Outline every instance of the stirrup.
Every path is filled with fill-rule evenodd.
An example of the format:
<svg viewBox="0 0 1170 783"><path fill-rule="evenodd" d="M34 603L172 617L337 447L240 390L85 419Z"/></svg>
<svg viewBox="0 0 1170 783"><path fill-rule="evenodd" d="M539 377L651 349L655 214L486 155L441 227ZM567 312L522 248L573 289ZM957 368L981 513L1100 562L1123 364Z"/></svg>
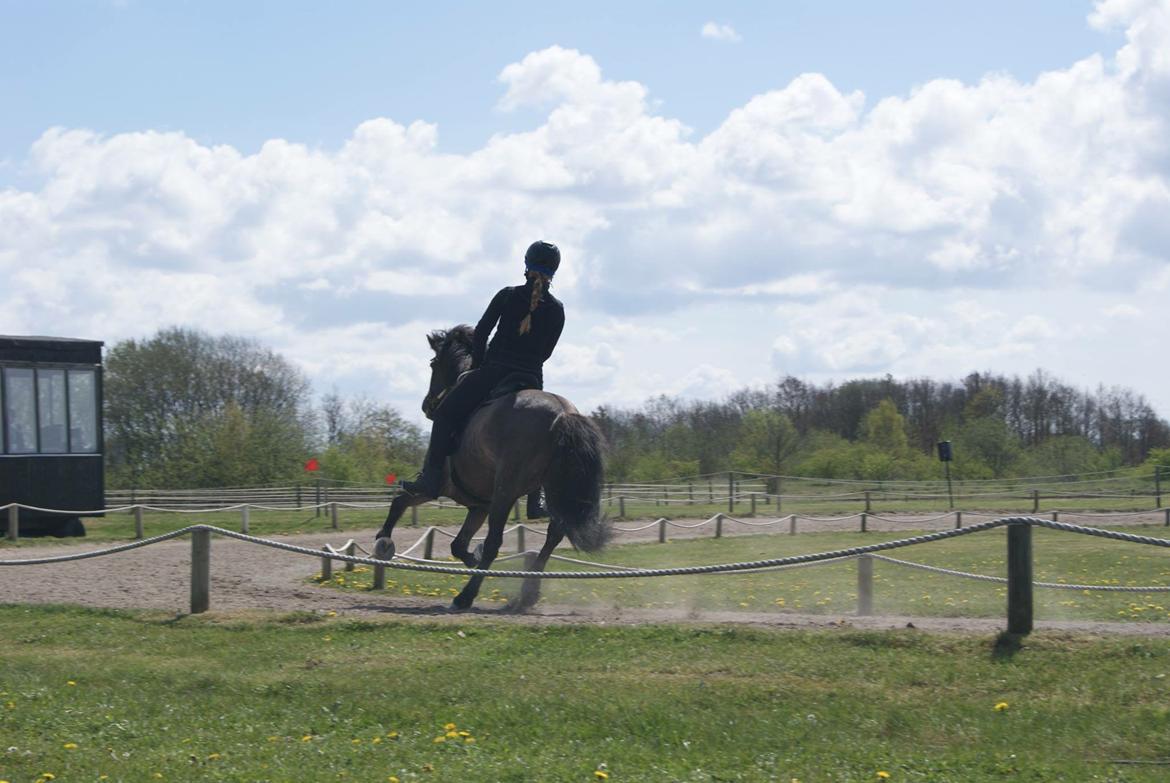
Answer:
<svg viewBox="0 0 1170 783"><path fill-rule="evenodd" d="M543 493L539 490L528 495L526 506L526 517L530 520L545 518L549 516L546 505L542 501L543 497Z"/></svg>

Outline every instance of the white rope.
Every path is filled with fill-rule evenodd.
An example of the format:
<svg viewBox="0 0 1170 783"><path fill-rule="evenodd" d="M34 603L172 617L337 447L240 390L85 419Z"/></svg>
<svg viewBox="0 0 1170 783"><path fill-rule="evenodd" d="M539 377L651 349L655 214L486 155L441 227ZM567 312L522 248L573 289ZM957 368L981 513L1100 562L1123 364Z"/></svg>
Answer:
<svg viewBox="0 0 1170 783"><path fill-rule="evenodd" d="M1170 592L1170 586L1159 585L1147 586L1116 586L1039 582L1033 581L1033 586L1043 588L1088 591L1150 593ZM1006 578L977 574L949 569L908 561L901 560L881 555L870 555L876 560L929 572L981 581L1005 584L1009 581Z"/></svg>

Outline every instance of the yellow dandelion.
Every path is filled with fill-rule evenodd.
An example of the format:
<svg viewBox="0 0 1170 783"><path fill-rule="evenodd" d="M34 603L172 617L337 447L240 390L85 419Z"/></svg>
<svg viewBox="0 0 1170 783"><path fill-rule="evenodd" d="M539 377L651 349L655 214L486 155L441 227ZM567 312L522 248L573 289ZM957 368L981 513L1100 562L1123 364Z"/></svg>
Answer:
<svg viewBox="0 0 1170 783"><path fill-rule="evenodd" d="M208 755L207 759L211 761L218 760L222 758L221 754L217 753L212 753Z"/></svg>
<svg viewBox="0 0 1170 783"><path fill-rule="evenodd" d="M71 680L68 680L66 684L71 687L72 687L76 686L76 682Z"/></svg>
<svg viewBox="0 0 1170 783"><path fill-rule="evenodd" d="M995 711L1000 712L1007 710L1009 708L1009 704L1005 701L997 702L994 707Z"/></svg>
<svg viewBox="0 0 1170 783"><path fill-rule="evenodd" d="M878 779L889 779L891 774L886 771L880 769L876 774Z"/></svg>
<svg viewBox="0 0 1170 783"><path fill-rule="evenodd" d="M372 744L378 744L382 741L381 737L374 736L371 740Z"/></svg>
<svg viewBox="0 0 1170 783"><path fill-rule="evenodd" d="M351 744L356 745L360 745L362 741L360 738L356 738L351 740Z"/></svg>
<svg viewBox="0 0 1170 783"><path fill-rule="evenodd" d="M160 772L156 772L151 776L155 779L162 779L164 775Z"/></svg>
<svg viewBox="0 0 1170 783"><path fill-rule="evenodd" d="M332 641L332 637L330 635L325 635L322 640L328 642Z"/></svg>
<svg viewBox="0 0 1170 783"><path fill-rule="evenodd" d="M55 774L48 772L44 772L39 776L46 781L50 781L55 779Z"/></svg>
<svg viewBox="0 0 1170 783"><path fill-rule="evenodd" d="M302 736L301 741L304 742L309 742L313 739L312 735L307 734Z"/></svg>
<svg viewBox="0 0 1170 783"><path fill-rule="evenodd" d="M396 776L390 775L387 780L387 783L400 783L400 779Z"/></svg>
<svg viewBox="0 0 1170 783"><path fill-rule="evenodd" d="M438 736L433 739L433 744L437 744L446 742L446 736Z"/></svg>
<svg viewBox="0 0 1170 783"><path fill-rule="evenodd" d="M456 738L460 736L458 732L454 731L450 731L446 732L445 736L449 738Z"/></svg>
<svg viewBox="0 0 1170 783"><path fill-rule="evenodd" d="M275 742L279 740L279 736L269 736L268 738L267 736L267 741L271 742Z"/></svg>
<svg viewBox="0 0 1170 783"><path fill-rule="evenodd" d="M476 741L474 737L465 737L464 740L465 744L474 744Z"/></svg>
<svg viewBox="0 0 1170 783"><path fill-rule="evenodd" d="M71 742L67 742L69 743L64 743L63 748L68 750L72 750L78 747L77 743Z"/></svg>
<svg viewBox="0 0 1170 783"><path fill-rule="evenodd" d="M446 723L443 728L447 731L455 730L457 728L455 723Z"/></svg>
<svg viewBox="0 0 1170 783"><path fill-rule="evenodd" d="M399 737L399 733L396 731L392 730L386 734L387 737L391 739L396 739Z"/></svg>
<svg viewBox="0 0 1170 783"><path fill-rule="evenodd" d="M459 736L467 737L471 736L471 732L464 730L462 730L458 732Z"/></svg>
<svg viewBox="0 0 1170 783"><path fill-rule="evenodd" d="M601 770L595 770L594 774L597 779L602 780L606 780L610 777L607 771Z"/></svg>

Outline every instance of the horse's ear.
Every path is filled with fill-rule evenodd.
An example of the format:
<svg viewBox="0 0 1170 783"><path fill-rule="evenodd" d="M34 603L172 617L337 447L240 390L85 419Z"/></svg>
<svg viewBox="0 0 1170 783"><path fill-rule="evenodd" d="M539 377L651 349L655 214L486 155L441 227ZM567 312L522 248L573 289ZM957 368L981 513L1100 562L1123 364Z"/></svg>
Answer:
<svg viewBox="0 0 1170 783"><path fill-rule="evenodd" d="M439 331L435 331L428 334L427 339L431 349L437 353L444 342L446 336L445 332Z"/></svg>

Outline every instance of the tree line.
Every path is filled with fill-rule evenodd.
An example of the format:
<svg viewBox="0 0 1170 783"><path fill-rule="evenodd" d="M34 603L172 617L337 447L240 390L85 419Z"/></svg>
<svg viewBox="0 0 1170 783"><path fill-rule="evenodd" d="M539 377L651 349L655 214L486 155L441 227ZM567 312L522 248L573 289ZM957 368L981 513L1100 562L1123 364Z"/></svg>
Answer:
<svg viewBox="0 0 1170 783"><path fill-rule="evenodd" d="M934 479L941 474L933 449L940 439L954 444L953 476L963 479L1086 473L1152 461L1170 465L1170 427L1138 393L1117 387L1080 390L1039 370L1025 378L974 372L958 382L886 377L817 384L787 375L766 389L743 389L719 401L690 401L661 395L629 410L603 406L591 412L610 442L609 481L653 480L725 471L863 479ZM104 418L108 486L170 488L260 485L303 479L305 459L316 456L326 478L367 484L381 484L387 474L412 474L426 449L423 431L388 405L331 391L315 401L307 378L288 360L253 340L173 326L145 339L119 341L106 353Z"/></svg>
<svg viewBox="0 0 1170 783"><path fill-rule="evenodd" d="M109 349L104 360L104 421L108 487L195 488L258 485L294 481L305 476L304 465L309 456L317 457L323 475L331 479L367 484L382 483L387 474L414 471L426 449L420 429L389 406L361 398L343 399L333 391L315 405L307 377L286 359L252 339L213 335L177 326L162 330L149 339L120 341Z"/></svg>
<svg viewBox="0 0 1170 783"><path fill-rule="evenodd" d="M1061 475L1109 470L1154 459L1170 465L1170 424L1159 416L1142 396L1119 386L1082 391L1040 370L1024 378L991 373L973 373L958 382L922 378L903 380L885 377L816 384L788 375L767 389L743 389L720 401L687 401L661 396L636 409L601 408L594 412L612 446L611 472L615 481L643 480L735 470L762 473L862 479L933 479L941 475L934 450L938 441L950 440L954 448L953 474L960 479L998 478L1014 475Z"/></svg>

